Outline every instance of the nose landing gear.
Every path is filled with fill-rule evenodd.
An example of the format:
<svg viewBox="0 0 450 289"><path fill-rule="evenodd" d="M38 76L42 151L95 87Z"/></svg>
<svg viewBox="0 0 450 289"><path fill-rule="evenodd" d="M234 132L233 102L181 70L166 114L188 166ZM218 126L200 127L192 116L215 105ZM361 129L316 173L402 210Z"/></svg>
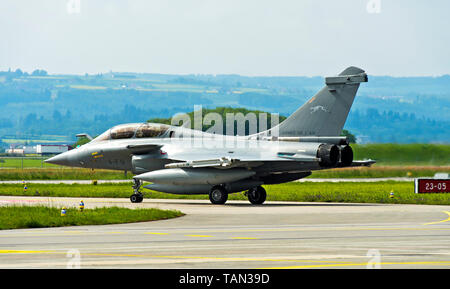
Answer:
<svg viewBox="0 0 450 289"><path fill-rule="evenodd" d="M212 188L209 194L209 198L211 203L214 204L225 204L228 198L228 192L221 186L216 186Z"/></svg>
<svg viewBox="0 0 450 289"><path fill-rule="evenodd" d="M143 200L143 195L139 190L142 185L142 183L140 180L136 179L133 178L133 184L132 189L133 187L134 192L130 197L130 201L133 203L141 203Z"/></svg>

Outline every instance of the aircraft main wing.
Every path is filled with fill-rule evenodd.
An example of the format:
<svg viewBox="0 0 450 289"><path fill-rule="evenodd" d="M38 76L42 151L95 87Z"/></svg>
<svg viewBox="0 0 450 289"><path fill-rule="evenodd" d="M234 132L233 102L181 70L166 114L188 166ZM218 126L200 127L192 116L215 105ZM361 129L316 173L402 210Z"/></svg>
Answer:
<svg viewBox="0 0 450 289"><path fill-rule="evenodd" d="M226 169L240 167L256 167L264 164L264 162L284 162L289 163L293 162L304 163L317 163L321 162L321 158L317 156L316 147L303 147L300 149L286 149L282 147L278 149L272 149L268 147L251 149L203 147L199 148L193 147L184 147L182 143L179 145L169 145L162 143L143 143L139 144L129 144L125 148L135 155L151 153L161 149L161 154L173 162L165 165L166 168L200 168L213 167ZM353 167L364 166L370 166L376 162L372 160L365 160L361 161L353 161L349 166Z"/></svg>
<svg viewBox="0 0 450 289"><path fill-rule="evenodd" d="M166 168L200 168L211 167L227 169L227 168L244 167L255 167L261 165L265 162L273 161L282 162L290 162L313 163L320 162L321 159L308 154L280 152L276 153L272 152L258 151L244 153L225 154L224 151L203 149L200 154L192 151L168 152L166 158L176 161L176 162L165 165ZM373 160L364 160L360 161L356 160L349 167L370 166L376 162Z"/></svg>
<svg viewBox="0 0 450 289"><path fill-rule="evenodd" d="M229 157L221 157L223 158L213 159L197 160L193 160L182 162L178 162L165 165L166 168L193 168L214 167L227 167L231 166L237 162L241 161L237 159L233 159Z"/></svg>
<svg viewBox="0 0 450 289"><path fill-rule="evenodd" d="M227 168L250 166L258 166L263 164L263 162L270 161L282 161L291 162L295 161L302 162L315 162L320 160L318 158L305 155L293 154L287 155L283 153L273 154L262 152L250 154L237 154L224 156L224 152L213 151L209 152L204 152L202 155L194 154L188 152L184 153L173 153L175 154L168 153L168 158L174 160L178 161L178 162L167 164L165 168L202 168L206 167Z"/></svg>

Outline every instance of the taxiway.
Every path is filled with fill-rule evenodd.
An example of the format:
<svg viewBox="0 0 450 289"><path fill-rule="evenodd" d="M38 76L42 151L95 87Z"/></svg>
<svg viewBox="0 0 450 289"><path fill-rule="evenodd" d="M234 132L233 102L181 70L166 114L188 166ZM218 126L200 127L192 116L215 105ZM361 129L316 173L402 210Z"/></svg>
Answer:
<svg viewBox="0 0 450 289"><path fill-rule="evenodd" d="M448 268L450 264L450 206L444 206L320 203L268 202L260 206L253 206L244 201L230 201L225 205L211 205L207 200L168 200L146 199L141 204L131 204L128 199L83 198L87 208L103 206L144 207L179 210L187 214L179 218L160 221L114 225L12 230L0 231L0 268L64 268L73 263L74 252L78 254L80 267L85 268L257 268L365 268L374 264L383 268ZM40 204L58 206L77 206L79 198L13 197L1 196L0 205L17 204Z"/></svg>

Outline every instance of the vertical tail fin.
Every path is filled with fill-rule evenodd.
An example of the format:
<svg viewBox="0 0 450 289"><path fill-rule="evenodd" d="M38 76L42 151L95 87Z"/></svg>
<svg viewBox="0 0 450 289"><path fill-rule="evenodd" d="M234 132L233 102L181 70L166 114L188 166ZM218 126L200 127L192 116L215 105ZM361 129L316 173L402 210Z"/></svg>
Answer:
<svg viewBox="0 0 450 289"><path fill-rule="evenodd" d="M326 86L323 88L306 103L298 109L290 116L276 127L262 133L264 134L275 135L277 132L279 137L302 136L339 136L344 125L358 89L361 82L368 82L367 75L362 69L355 67L349 67L337 76L325 78Z"/></svg>

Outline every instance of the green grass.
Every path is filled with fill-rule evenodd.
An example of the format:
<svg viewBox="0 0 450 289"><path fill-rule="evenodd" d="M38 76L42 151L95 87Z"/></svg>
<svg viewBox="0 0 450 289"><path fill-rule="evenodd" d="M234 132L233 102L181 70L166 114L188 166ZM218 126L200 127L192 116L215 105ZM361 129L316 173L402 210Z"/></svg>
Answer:
<svg viewBox="0 0 450 289"><path fill-rule="evenodd" d="M450 194L414 194L414 182L406 182L384 181L382 182L362 183L335 183L331 182L315 183L298 183L294 182L290 183L275 185L265 185L269 201L326 202L379 203L429 204L446 205L450 205ZM95 197L128 198L132 192L131 183L117 184L85 185L75 184L71 185L63 184L29 184L26 192L23 191L22 185L5 184L0 187L0 195L31 196L37 195L36 190L40 196L63 197ZM157 192L144 189L143 191L147 197L165 199L208 199L208 195L176 195ZM246 200L246 197L241 193L230 194L229 200ZM396 198L390 199L389 195L392 190Z"/></svg>
<svg viewBox="0 0 450 289"><path fill-rule="evenodd" d="M93 185L91 184L87 185L83 184L27 184L27 189L25 192L22 184L2 184L0 187L0 195L25 196L39 196L62 197L98 197L121 198L127 198L132 194L131 181L130 183L110 184Z"/></svg>
<svg viewBox="0 0 450 289"><path fill-rule="evenodd" d="M0 158L0 168L49 168L53 167L54 168L59 167L53 164L45 163L43 158Z"/></svg>
<svg viewBox="0 0 450 289"><path fill-rule="evenodd" d="M137 222L151 221L178 217L184 215L180 212L171 210L147 209L132 209L115 207L87 209L80 213L77 209L71 208L67 209L66 216L61 217L61 208L42 206L5 206L0 208L0 229L34 228L72 226L113 224Z"/></svg>
<svg viewBox="0 0 450 289"><path fill-rule="evenodd" d="M450 165L450 145L440 144L366 144L364 145L352 144L355 159L371 159L376 160L379 165L418 165L441 166L446 166Z"/></svg>
<svg viewBox="0 0 450 289"><path fill-rule="evenodd" d="M418 177L430 177L439 172L450 173L450 166L381 166L375 165L371 167L360 167L348 168L332 169L317 171L313 171L311 176L307 178L376 178L399 177L409 177L413 178Z"/></svg>
<svg viewBox="0 0 450 289"><path fill-rule="evenodd" d="M26 169L4 169L0 170L0 180L108 180L127 179L131 179L132 175L128 173L126 178L123 171L97 170L74 168L28 168Z"/></svg>
<svg viewBox="0 0 450 289"><path fill-rule="evenodd" d="M0 180L112 180L131 179L133 175L129 172L125 178L124 171L100 170L73 168L43 167L45 168L7 169L0 169ZM445 172L450 173L450 166L380 166L376 165L369 168L365 167L333 169L318 171L314 171L309 178L375 178L398 177L427 177L432 176L438 172Z"/></svg>
<svg viewBox="0 0 450 289"><path fill-rule="evenodd" d="M269 196L267 200L280 201L324 202L363 203L381 203L404 204L450 205L450 194L414 194L414 182L401 182L387 181L389 182L362 183L333 183L329 182L321 183L290 183L277 185L265 186ZM391 190L394 194L394 198L389 198Z"/></svg>

